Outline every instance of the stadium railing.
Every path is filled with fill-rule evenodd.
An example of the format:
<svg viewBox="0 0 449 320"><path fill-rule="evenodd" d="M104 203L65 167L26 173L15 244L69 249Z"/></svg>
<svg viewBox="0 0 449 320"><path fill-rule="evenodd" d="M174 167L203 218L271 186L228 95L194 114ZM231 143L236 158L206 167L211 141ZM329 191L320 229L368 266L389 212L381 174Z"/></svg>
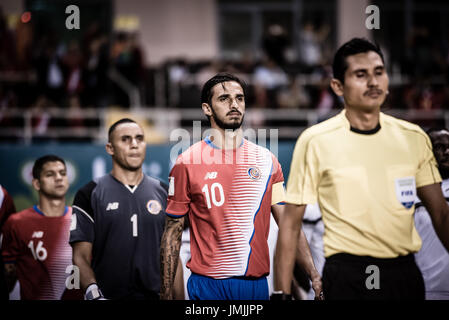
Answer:
<svg viewBox="0 0 449 320"><path fill-rule="evenodd" d="M12 143L31 144L37 141L86 141L104 143L107 139L107 134L108 119L111 109L84 108L79 110L76 119L82 122L73 122L73 115L67 109L57 108L49 108L38 112L31 109L25 110L18 108L9 108L0 112L0 143ZM279 139L296 139L301 132L308 127L332 116L337 113L339 109L332 109L327 115L320 115L316 110L294 109L253 109L246 111L244 128L261 129L277 129L277 135ZM192 134L194 121L201 121L202 131L208 127L206 118L200 108L191 109L156 107L137 107L123 111L152 129L156 133L164 138L160 142L169 142L172 131L181 128ZM421 125L425 130L427 126L439 125L449 127L449 110L405 110L391 109L383 112ZM46 119L43 124L38 124L38 119L44 115Z"/></svg>

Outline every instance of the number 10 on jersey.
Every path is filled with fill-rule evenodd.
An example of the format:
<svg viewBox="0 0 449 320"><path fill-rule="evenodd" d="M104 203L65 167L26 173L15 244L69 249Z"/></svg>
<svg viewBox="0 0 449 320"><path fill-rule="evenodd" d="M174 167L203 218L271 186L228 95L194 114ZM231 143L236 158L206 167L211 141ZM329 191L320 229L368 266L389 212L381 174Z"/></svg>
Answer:
<svg viewBox="0 0 449 320"><path fill-rule="evenodd" d="M210 193L208 184L205 184L202 189L202 192L205 194L207 207L209 210L212 206L211 201L215 206L219 207L222 206L225 200L222 184L216 182L212 184L210 188ZM217 200L217 192L218 194L219 200Z"/></svg>

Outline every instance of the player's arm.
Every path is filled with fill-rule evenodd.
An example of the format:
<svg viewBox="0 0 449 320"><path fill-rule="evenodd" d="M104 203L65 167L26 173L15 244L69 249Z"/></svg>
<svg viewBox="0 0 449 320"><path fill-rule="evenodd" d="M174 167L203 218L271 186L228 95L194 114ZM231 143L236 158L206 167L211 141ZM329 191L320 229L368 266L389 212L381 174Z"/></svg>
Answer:
<svg viewBox="0 0 449 320"><path fill-rule="evenodd" d="M440 240L449 253L449 207L442 193L440 184L436 183L436 184L427 185L419 188L417 188L418 195L424 205L429 213L432 221L433 226Z"/></svg>
<svg viewBox="0 0 449 320"><path fill-rule="evenodd" d="M298 241L301 231L302 220L305 210L305 205L286 204L283 213L279 222L278 221L279 229L274 262L275 281L274 283L275 291L281 291L285 294L291 294L291 285L293 276L293 272L297 250Z"/></svg>
<svg viewBox="0 0 449 320"><path fill-rule="evenodd" d="M178 218L173 218L167 215L164 232L161 241L160 259L161 279L160 299L166 300L173 299L174 293L173 288L179 260L179 255L181 244L181 240L184 223L184 217Z"/></svg>
<svg viewBox="0 0 449 320"><path fill-rule="evenodd" d="M13 290L17 280L16 267L15 263L4 263L4 273L7 288L8 292L11 292Z"/></svg>
<svg viewBox="0 0 449 320"><path fill-rule="evenodd" d="M173 289L173 298L176 300L185 300L184 284L183 267L182 263L181 258L179 258L177 266Z"/></svg>
<svg viewBox="0 0 449 320"><path fill-rule="evenodd" d="M309 278L312 282L312 287L315 293L315 299L323 299L322 288L322 284L321 277L314 264L313 258L310 249L306 236L301 228L299 237L298 246L296 257L296 262L303 270L307 274Z"/></svg>
<svg viewBox="0 0 449 320"><path fill-rule="evenodd" d="M293 280L292 274L295 261L304 271L312 282L312 286L315 292L316 299L321 299L320 295L322 294L322 286L321 277L314 264L313 258L310 249L307 239L301 227L302 223L302 218L304 214L302 212L300 221L298 225L299 227L298 243L296 251L296 255L293 263L291 269L291 278ZM272 205L272 212L275 219L279 226L285 214L283 211L286 206L278 205ZM275 282L279 276L276 268L278 261L276 261L277 253L276 249L275 266ZM286 294L290 294L281 288L284 279L279 279L278 283L281 291ZM295 205L287 205L289 206L300 207ZM286 285L288 280L284 280ZM278 244L279 242L279 234L278 236ZM305 212L305 206L303 206L304 210ZM289 281L290 284L292 280Z"/></svg>
<svg viewBox="0 0 449 320"><path fill-rule="evenodd" d="M93 180L79 190L75 196L73 206L72 220L70 228L70 237L69 242L72 247L72 256L73 264L79 268L80 274L80 284L82 289L85 293L85 300L106 300L98 286L92 266L92 250L95 237L94 225L95 223L93 210L91 206L91 195L96 185Z"/></svg>
<svg viewBox="0 0 449 320"><path fill-rule="evenodd" d="M73 263L79 268L80 272L80 282L81 288L85 291L90 284L94 284L97 282L95 276L94 272L91 266L92 256L92 243L83 241L73 243Z"/></svg>

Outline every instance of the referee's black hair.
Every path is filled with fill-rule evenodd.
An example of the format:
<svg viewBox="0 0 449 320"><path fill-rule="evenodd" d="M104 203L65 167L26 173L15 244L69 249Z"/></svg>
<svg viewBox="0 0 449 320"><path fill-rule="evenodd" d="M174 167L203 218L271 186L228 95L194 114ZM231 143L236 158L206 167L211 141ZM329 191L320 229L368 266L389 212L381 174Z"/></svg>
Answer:
<svg viewBox="0 0 449 320"><path fill-rule="evenodd" d="M246 97L246 83L242 80L236 76L232 74L222 72L224 73L219 73L217 74L206 82L203 86L201 93L201 103L206 103L210 105L211 107L211 99L213 94L212 89L214 86L220 83L232 81L237 82L242 88L244 93L245 99Z"/></svg>
<svg viewBox="0 0 449 320"><path fill-rule="evenodd" d="M32 170L32 174L34 179L38 179L39 181L43 168L43 167L46 163L51 162L60 162L64 164L64 167L66 167L66 164L64 160L58 156L51 154L47 155L45 155L35 160Z"/></svg>
<svg viewBox="0 0 449 320"><path fill-rule="evenodd" d="M118 125L125 123L136 123L137 125L137 122L129 118L122 118L111 125L108 131L108 142L111 142L111 137L113 132Z"/></svg>
<svg viewBox="0 0 449 320"><path fill-rule="evenodd" d="M333 72L333 77L341 81L341 83L344 83L344 75L348 67L346 58L349 56L367 52L372 51L376 52L381 58L384 63L384 57L380 48L377 44L375 44L364 38L354 38L342 45L337 51L334 57L333 66L332 64Z"/></svg>

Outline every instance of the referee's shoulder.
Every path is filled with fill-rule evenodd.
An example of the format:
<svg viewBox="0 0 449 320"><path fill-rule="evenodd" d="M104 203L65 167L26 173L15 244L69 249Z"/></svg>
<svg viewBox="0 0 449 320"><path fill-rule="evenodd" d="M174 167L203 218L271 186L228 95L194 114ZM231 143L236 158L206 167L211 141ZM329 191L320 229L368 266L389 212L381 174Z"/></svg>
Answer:
<svg viewBox="0 0 449 320"><path fill-rule="evenodd" d="M302 132L298 138L303 141L309 141L317 137L326 135L331 134L336 131L340 129L344 129L344 123L341 118L341 114L340 113L332 117L317 124L311 126L307 128Z"/></svg>
<svg viewBox="0 0 449 320"><path fill-rule="evenodd" d="M418 125L405 120L399 119L393 116L382 113L384 123L394 129L403 131L404 133L408 134L412 134L420 136L427 138L427 135L422 128Z"/></svg>

